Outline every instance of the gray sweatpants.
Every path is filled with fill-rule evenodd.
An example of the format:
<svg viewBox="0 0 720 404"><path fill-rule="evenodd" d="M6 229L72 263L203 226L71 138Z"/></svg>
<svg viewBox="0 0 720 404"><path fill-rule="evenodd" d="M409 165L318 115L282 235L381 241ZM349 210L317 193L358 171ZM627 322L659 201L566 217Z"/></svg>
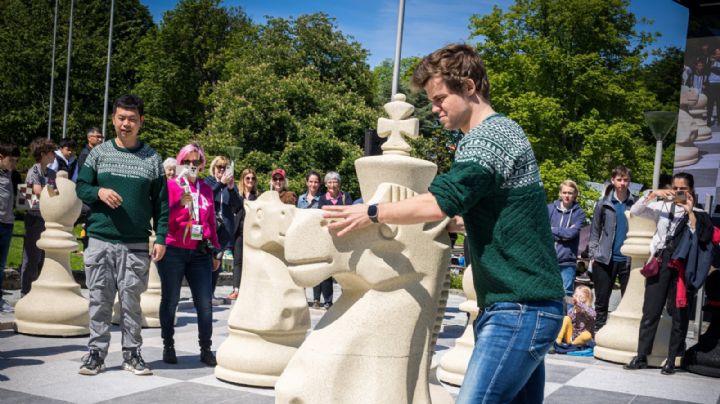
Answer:
<svg viewBox="0 0 720 404"><path fill-rule="evenodd" d="M117 292L121 308L121 319L122 345L123 349L133 349L142 346L141 330L142 326L142 316L139 296L147 289L150 257L147 243L115 244L90 237L88 247L84 253L86 281L89 292L90 339L88 344L89 350L98 350L103 359L107 354L111 336L110 331L114 300Z"/></svg>

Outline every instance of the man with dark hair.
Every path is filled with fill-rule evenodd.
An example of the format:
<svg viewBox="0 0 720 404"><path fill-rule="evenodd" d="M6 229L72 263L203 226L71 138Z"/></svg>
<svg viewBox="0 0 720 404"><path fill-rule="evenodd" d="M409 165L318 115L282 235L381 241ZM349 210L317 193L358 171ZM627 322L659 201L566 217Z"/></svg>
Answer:
<svg viewBox="0 0 720 404"><path fill-rule="evenodd" d="M591 232L588 244L589 248L589 256L591 260L592 276L595 292L595 308L596 314L595 331L600 330L607 321L609 302L615 279L619 277L621 290L623 296L629 279L630 269L629 258L623 255L620 250L626 238L628 227L625 211L629 209L636 200L630 193L628 188L631 176L631 170L624 166L618 166L612 171L611 182L606 189L602 199L596 205L591 226Z"/></svg>
<svg viewBox="0 0 720 404"><path fill-rule="evenodd" d="M78 164L78 170L83 166L86 159L92 149L104 141L103 136L99 128L95 127L92 127L87 130L86 134L87 138L87 143L81 151L79 155L77 160Z"/></svg>
<svg viewBox="0 0 720 404"><path fill-rule="evenodd" d="M114 103L112 119L117 137L92 149L78 175L77 188L78 197L90 206L87 231L89 238L88 248L84 252L85 269L89 294L90 335L88 354L84 356L79 374L95 375L105 369L104 360L108 352L113 302L117 292L122 310L122 334L123 368L137 375L153 374L139 353L142 344L140 294L147 289L150 257L157 262L164 257L168 215L168 204L166 183L161 157L149 146L138 139L138 134L144 122L142 99L132 95L124 95ZM148 238L151 233L150 220L155 226L156 240L148 256Z"/></svg>
<svg viewBox="0 0 720 404"><path fill-rule="evenodd" d="M77 159L73 156L76 145L75 141L71 139L62 139L58 144L58 150L55 151L55 160L48 168L52 173L56 173L60 171L66 171L68 174L68 178L74 182L77 180L78 168L78 164Z"/></svg>
<svg viewBox="0 0 720 404"><path fill-rule="evenodd" d="M395 203L324 207L327 218L344 219L331 222L329 229L339 230L338 236L373 223L408 224L437 221L449 217L462 216L470 246L474 282L482 314L475 323L476 343L457 401L464 404L482 402L542 402L544 386L544 357L557 336L562 322L564 293L538 168L531 146L521 127L510 119L494 111L489 101L489 83L482 60L472 47L463 44L447 45L423 59L413 74L413 85L424 89L445 130L460 129L465 135L459 143L452 169L434 179L427 193Z"/></svg>
<svg viewBox="0 0 720 404"><path fill-rule="evenodd" d="M91 150L104 141L103 135L98 127L91 127L86 131L87 143L78 156L77 162L78 172L85 162L85 161ZM83 205L80 218L78 219L78 223L81 223L83 230L81 234L81 240L85 250L88 246L88 238L86 230L86 220L90 209L87 204L83 203Z"/></svg>
<svg viewBox="0 0 720 404"><path fill-rule="evenodd" d="M17 186L13 178L20 152L18 147L13 144L2 143L0 146L0 312L14 312L13 307L6 302L2 297L2 291L5 267L12 238L15 217L13 211L15 203L15 193Z"/></svg>

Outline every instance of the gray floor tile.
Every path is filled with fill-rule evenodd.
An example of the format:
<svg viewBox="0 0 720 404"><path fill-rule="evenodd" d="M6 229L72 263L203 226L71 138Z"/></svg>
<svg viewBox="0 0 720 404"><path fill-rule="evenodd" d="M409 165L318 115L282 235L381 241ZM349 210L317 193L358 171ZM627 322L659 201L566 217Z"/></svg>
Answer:
<svg viewBox="0 0 720 404"><path fill-rule="evenodd" d="M66 401L56 400L45 397L0 388L0 401L4 404L34 404L42 402L43 403L52 404L69 403Z"/></svg>
<svg viewBox="0 0 720 404"><path fill-rule="evenodd" d="M577 402L584 404L626 404L631 402L634 397L633 395L607 391L587 389L569 386L562 386L545 399L545 404L565 404Z"/></svg>
<svg viewBox="0 0 720 404"><path fill-rule="evenodd" d="M241 392L192 383L186 383L182 384L163 387L132 394L102 402L105 403L189 403L201 403L210 402L216 404L221 404L225 403L230 404L244 403L253 404L269 404L274 403L274 399L270 397Z"/></svg>
<svg viewBox="0 0 720 404"><path fill-rule="evenodd" d="M545 366L546 382L557 383L563 384L567 382L574 377L581 373L584 369L579 367L573 366L566 366L551 364L546 364Z"/></svg>

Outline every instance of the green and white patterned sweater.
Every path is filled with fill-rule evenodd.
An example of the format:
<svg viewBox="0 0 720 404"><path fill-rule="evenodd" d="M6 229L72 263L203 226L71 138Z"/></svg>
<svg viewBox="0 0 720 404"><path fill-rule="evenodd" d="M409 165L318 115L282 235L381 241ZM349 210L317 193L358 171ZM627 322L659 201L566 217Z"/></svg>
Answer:
<svg viewBox="0 0 720 404"><path fill-rule="evenodd" d="M164 245L167 232L168 211L167 185L162 167L161 158L150 146L140 141L134 149L128 149L117 146L114 138L92 149L78 175L76 192L79 198L92 208L88 218L87 232L90 237L113 243L146 243L150 234L150 219L153 219L157 238L156 243ZM98 192L100 188L110 188L122 197L122 205L116 209L112 209L99 199Z"/></svg>
<svg viewBox="0 0 720 404"><path fill-rule="evenodd" d="M435 196L442 211L451 217L458 215L463 217L470 248L474 282L480 308L499 302L524 302L562 299L564 294L546 206L545 193L540 180L539 169L529 142L520 125L500 114L493 114L474 128L459 142L454 162L449 172L435 178L429 190Z"/></svg>

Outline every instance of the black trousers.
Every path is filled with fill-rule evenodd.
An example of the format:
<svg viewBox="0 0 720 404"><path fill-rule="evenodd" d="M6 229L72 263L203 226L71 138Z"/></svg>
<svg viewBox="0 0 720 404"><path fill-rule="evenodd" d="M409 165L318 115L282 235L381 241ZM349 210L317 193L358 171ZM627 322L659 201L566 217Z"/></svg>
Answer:
<svg viewBox="0 0 720 404"><path fill-rule="evenodd" d="M40 239L41 233L45 231L45 222L38 212L28 212L25 216L25 233L23 247L23 257L20 271L21 275L21 294L25 295L30 292L32 282L38 279L41 270L44 263L45 251L37 247L36 243Z"/></svg>
<svg viewBox="0 0 720 404"><path fill-rule="evenodd" d="M682 354L684 350L684 345L689 323L689 307L681 308L676 308L676 296L678 273L675 269L663 267L656 276L646 279L645 293L639 332L638 356L646 357L651 354L657 329L664 305L672 319L672 325L668 353L668 358L673 361L678 354ZM693 293L688 291L688 304L691 300Z"/></svg>
<svg viewBox="0 0 720 404"><path fill-rule="evenodd" d="M594 261L592 268L592 280L594 285L595 295L595 308L596 314L595 331L597 331L605 325L607 321L609 306L609 302L613 287L616 278L620 279L621 295L624 295L629 278L630 270L630 261L620 262L612 261L607 265Z"/></svg>
<svg viewBox="0 0 720 404"><path fill-rule="evenodd" d="M324 280L319 284L313 287L313 293L314 301L319 301L321 293L322 292L323 299L324 303L332 304L333 292L333 282L332 278L328 278Z"/></svg>

